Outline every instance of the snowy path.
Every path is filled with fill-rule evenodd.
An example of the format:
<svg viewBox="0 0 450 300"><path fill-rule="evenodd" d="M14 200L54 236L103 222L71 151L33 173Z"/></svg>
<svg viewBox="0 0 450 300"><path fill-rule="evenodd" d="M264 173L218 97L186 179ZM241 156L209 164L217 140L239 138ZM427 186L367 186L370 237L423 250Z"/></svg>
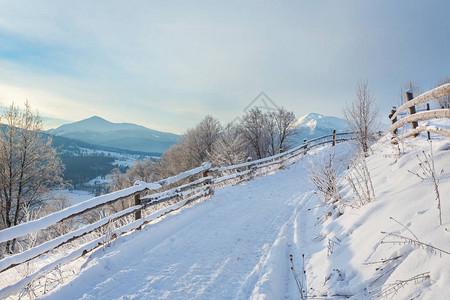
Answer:
<svg viewBox="0 0 450 300"><path fill-rule="evenodd" d="M224 299L249 298L257 285L257 290L264 288L264 274L274 272L277 268L269 263L272 255L287 255L281 260L288 261L286 234L292 231L292 223L297 209L304 196L310 189L303 163L299 162L286 170L266 177L256 179L244 185L217 190L211 198L167 217L159 222L146 227L143 231L121 238L115 245L95 254L81 274L71 282L47 298L54 299L79 299L149 298L154 299L208 299L217 298ZM290 288L272 278L271 282L277 291L271 291L271 294L287 295ZM288 268L282 268L281 279L286 279Z"/></svg>

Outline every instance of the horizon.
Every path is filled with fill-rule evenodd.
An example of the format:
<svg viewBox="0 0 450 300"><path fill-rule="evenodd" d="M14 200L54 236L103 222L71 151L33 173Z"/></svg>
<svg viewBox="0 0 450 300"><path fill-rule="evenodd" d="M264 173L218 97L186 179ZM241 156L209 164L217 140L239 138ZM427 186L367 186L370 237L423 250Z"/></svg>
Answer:
<svg viewBox="0 0 450 300"><path fill-rule="evenodd" d="M147 127L141 124L136 123L124 122L114 122L107 119L103 117L96 115L94 115L81 120L73 121L67 121L67 122L54 127L48 128L43 128L44 131L47 131L59 128L60 126L67 125L84 121L95 118L98 118L104 121L109 122L115 124L129 124L141 126L146 127L144 128L155 130L155 129ZM343 118L334 116L326 115L314 112L311 112L306 114L299 116L296 115L296 125L302 119L310 115L318 115L322 117L331 117L340 119L346 121ZM167 131L163 131L157 130L157 131L165 133L171 133L179 135L182 135L186 132L176 133L175 133ZM43 120L44 122L45 124L45 120ZM43 119L45 118L40 117Z"/></svg>
<svg viewBox="0 0 450 300"><path fill-rule="evenodd" d="M33 111L38 110L48 129L97 115L114 123L135 123L155 130L179 134L192 127L208 114L226 124L240 116L257 95L265 92L275 104L294 112L297 117L313 112L341 118L343 104L354 100L356 84L359 80L367 80L384 122L391 106L396 105L402 88L407 81L414 80L425 92L450 73L450 20L447 16L450 6L448 1L384 1L371 2L289 1L282 4L273 1L180 3L176 2L157 3L140 1L129 4L82 1L68 4L52 1L0 1L0 106L6 107L12 102L21 105L28 99Z"/></svg>

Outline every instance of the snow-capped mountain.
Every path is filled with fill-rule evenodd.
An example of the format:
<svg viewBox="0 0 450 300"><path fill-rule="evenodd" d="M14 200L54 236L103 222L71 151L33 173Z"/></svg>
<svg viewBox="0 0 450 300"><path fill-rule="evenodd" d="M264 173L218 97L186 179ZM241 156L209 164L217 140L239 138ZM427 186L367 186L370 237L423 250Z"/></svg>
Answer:
<svg viewBox="0 0 450 300"><path fill-rule="evenodd" d="M130 123L114 123L97 116L96 116L76 122L62 125L55 129L48 130L47 133L56 136L60 136L79 140L93 144L98 145L134 151L163 153L172 145L176 143L178 135L172 133L156 131L142 126Z"/></svg>
<svg viewBox="0 0 450 300"><path fill-rule="evenodd" d="M316 113L310 113L299 118L295 124L299 131L299 135L298 139L300 142L304 139L311 139L317 137L326 135L331 134L334 129L337 132L344 132L349 130L347 124L345 120L340 118L330 116L326 116Z"/></svg>

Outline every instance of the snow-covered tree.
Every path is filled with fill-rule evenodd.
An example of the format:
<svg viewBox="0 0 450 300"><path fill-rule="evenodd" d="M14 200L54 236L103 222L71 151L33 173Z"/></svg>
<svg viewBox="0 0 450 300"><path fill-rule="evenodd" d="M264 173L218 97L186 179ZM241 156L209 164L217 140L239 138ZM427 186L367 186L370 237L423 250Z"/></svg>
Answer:
<svg viewBox="0 0 450 300"><path fill-rule="evenodd" d="M245 162L250 154L249 150L249 146L245 139L239 132L236 126L232 124L228 124L224 129L217 140L213 145L211 156L211 161L214 165L219 166L228 166L238 164Z"/></svg>
<svg viewBox="0 0 450 300"><path fill-rule="evenodd" d="M208 114L200 123L193 128L188 130L185 136L185 142L188 148L188 151L190 155L190 159L192 162L192 167L196 167L200 166L203 162L207 161L212 153L213 145L218 138L221 132L222 127L219 121Z"/></svg>
<svg viewBox="0 0 450 300"><path fill-rule="evenodd" d="M1 117L2 124L0 130L0 192L1 214L0 227L2 228L14 226L26 220L24 211L25 206L28 210L36 209L45 204L54 188L63 185L62 177L63 167L60 159L51 144L51 138L42 133L42 120L38 115L32 112L27 102L23 111L13 104L8 107ZM14 243L8 243L8 251L14 252Z"/></svg>
<svg viewBox="0 0 450 300"><path fill-rule="evenodd" d="M153 161L149 157L145 160L137 160L124 174L117 168L113 169L110 174L106 176L110 180L106 187L108 191L114 191L123 189L131 186L138 180L146 182L151 182L156 181L159 177L158 172L158 168L157 163Z"/></svg>

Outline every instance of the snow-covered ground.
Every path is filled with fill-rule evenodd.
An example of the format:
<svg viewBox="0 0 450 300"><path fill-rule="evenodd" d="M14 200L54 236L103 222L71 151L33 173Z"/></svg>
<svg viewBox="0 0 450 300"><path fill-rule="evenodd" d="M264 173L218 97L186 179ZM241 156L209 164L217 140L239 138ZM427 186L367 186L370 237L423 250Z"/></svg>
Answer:
<svg viewBox="0 0 450 300"><path fill-rule="evenodd" d="M367 160L372 177L376 196L373 201L359 208L352 207L352 192L344 178L354 147L348 144L337 144L335 160L339 169L343 171L340 178L341 193L347 205L341 207L341 214L324 206L308 179L308 162L315 154L326 157L331 147L314 150L287 169L265 177L256 179L243 185L216 190L211 198L173 213L139 231L120 238L111 246L92 255L75 278L46 297L50 299L240 299L299 299L300 295L288 257L292 254L295 272L309 297L368 299L384 296L396 299L450 299L450 140L433 140L435 167L439 174L439 190L441 198L443 225L439 225L438 210L432 183L428 180L423 181L411 172L421 172L417 155L430 152L430 144L423 138L409 139L400 144L400 151L385 137L372 147L374 152ZM303 253L305 274L303 274Z"/></svg>
<svg viewBox="0 0 450 300"><path fill-rule="evenodd" d="M63 190L59 190L58 193L60 193L67 197L70 202L71 205L74 205L95 197L95 195L87 191L81 190L71 190L65 189Z"/></svg>
<svg viewBox="0 0 450 300"><path fill-rule="evenodd" d="M136 154L124 153L109 151L94 149L78 147L80 148L77 148L78 152L70 151L71 154L75 156L100 156L111 157L115 159L113 165L120 167L130 167L138 160L144 160L148 158L155 159L160 159L160 157L140 155Z"/></svg>

